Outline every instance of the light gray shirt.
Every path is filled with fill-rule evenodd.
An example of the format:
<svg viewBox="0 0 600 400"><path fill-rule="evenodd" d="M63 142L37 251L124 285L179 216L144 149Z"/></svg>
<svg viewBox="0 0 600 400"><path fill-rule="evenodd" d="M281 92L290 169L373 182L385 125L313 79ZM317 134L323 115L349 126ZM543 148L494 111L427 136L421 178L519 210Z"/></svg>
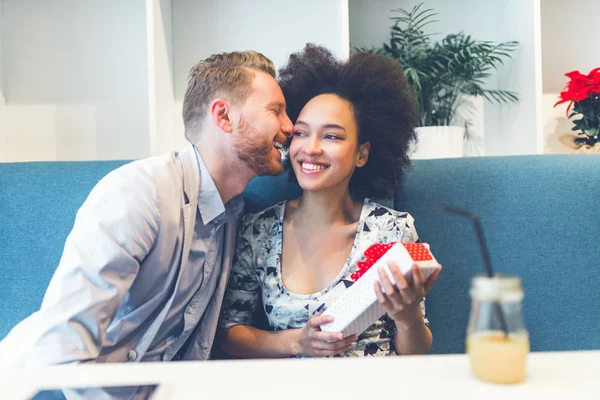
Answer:
<svg viewBox="0 0 600 400"><path fill-rule="evenodd" d="M198 211L194 228L194 236L190 249L187 267L183 274L172 305L162 325L142 361L168 361L181 358L179 352L192 331L197 325L215 291L221 271L221 247L223 240L224 224L240 211L239 199L234 199L233 204L229 204L225 207L215 184L199 153L195 151L200 167L200 193L198 197ZM189 315L188 321L184 321L184 315Z"/></svg>
<svg viewBox="0 0 600 400"><path fill-rule="evenodd" d="M240 198L234 198L226 207L223 203L213 180L200 155L196 150L200 173L200 188L198 200L198 214L194 228L193 240L191 244L187 267L183 274L172 305L162 325L142 361L169 361L173 359L181 359L180 351L206 309L215 291L221 273L221 247L223 240L224 224L244 209ZM184 315L189 316L186 322Z"/></svg>

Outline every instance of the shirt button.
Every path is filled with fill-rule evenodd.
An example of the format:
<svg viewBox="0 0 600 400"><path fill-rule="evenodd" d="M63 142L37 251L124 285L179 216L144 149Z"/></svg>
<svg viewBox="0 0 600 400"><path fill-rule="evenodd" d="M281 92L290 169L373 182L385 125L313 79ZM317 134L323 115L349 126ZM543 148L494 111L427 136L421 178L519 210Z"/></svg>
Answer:
<svg viewBox="0 0 600 400"><path fill-rule="evenodd" d="M131 362L135 361L137 359L137 355L136 351L132 350L129 350L127 353L127 360Z"/></svg>

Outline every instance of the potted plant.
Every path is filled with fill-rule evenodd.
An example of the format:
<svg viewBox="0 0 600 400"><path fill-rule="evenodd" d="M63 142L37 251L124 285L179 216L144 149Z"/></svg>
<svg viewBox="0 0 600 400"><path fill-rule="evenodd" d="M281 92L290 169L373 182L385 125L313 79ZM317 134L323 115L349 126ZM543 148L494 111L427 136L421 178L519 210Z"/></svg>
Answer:
<svg viewBox="0 0 600 400"><path fill-rule="evenodd" d="M563 91L559 94L560 99L554 106L570 101L567 111L568 118L574 123L572 130L580 134L574 138L574 147L589 150L593 148L599 142L600 128L600 68L594 68L588 75L584 75L577 71L569 72L565 74L570 80ZM573 111L569 116L571 106Z"/></svg>
<svg viewBox="0 0 600 400"><path fill-rule="evenodd" d="M438 21L432 20L436 13L431 9L423 9L421 4L408 11L401 9L391 10L398 14L390 18L395 22L390 30L390 39L380 47L368 49L360 48L355 50L374 52L388 56L399 61L404 72L416 95L420 110L420 126L417 130L418 138L418 147L412 158L462 157L463 153L463 142L466 132L466 126L456 126L459 109L470 96L481 96L493 103L518 103L518 98L515 92L504 90L485 89L484 80L492 75L493 70L516 49L518 43L514 41L495 43L487 41L478 41L463 32L445 35L441 41L435 42L431 39L435 34L425 33L424 27Z"/></svg>

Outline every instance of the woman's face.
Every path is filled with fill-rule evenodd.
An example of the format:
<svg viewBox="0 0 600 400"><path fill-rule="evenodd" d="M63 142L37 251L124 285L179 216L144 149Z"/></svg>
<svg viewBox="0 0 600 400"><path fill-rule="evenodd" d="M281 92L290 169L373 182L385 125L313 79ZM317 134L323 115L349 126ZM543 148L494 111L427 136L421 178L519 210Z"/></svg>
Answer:
<svg viewBox="0 0 600 400"><path fill-rule="evenodd" d="M361 167L367 163L369 144L358 145L358 134L353 111L349 102L333 94L323 94L311 99L302 110L296 122L294 133L289 152L290 160L300 186L307 191L318 191L344 185L346 187L356 167Z"/></svg>

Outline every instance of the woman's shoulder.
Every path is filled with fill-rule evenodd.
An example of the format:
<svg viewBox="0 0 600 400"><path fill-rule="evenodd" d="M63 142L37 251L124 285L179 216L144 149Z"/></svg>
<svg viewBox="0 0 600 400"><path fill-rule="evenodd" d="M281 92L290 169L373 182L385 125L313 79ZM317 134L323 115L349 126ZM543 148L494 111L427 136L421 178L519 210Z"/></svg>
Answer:
<svg viewBox="0 0 600 400"><path fill-rule="evenodd" d="M258 224L261 225L269 225L280 220L283 213L285 209L287 201L283 201L276 204L261 211L254 213L248 213L243 216L241 220L241 225L246 227Z"/></svg>
<svg viewBox="0 0 600 400"><path fill-rule="evenodd" d="M404 219L408 220L412 222L415 219L407 212L394 210L394 209L373 201L366 199L364 203L364 210L361 218L365 220L381 220L400 219Z"/></svg>

